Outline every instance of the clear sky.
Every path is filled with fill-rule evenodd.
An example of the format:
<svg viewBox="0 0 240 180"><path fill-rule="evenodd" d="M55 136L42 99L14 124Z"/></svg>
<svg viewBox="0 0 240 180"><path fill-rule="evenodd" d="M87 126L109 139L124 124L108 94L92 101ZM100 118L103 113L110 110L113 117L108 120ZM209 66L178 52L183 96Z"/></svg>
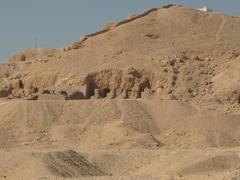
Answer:
<svg viewBox="0 0 240 180"><path fill-rule="evenodd" d="M39 47L64 47L78 39L82 35L99 30L106 22L117 21L127 17L129 14L140 13L149 8L163 6L161 5L173 3L195 8L204 6L203 5L204 0L179 0L175 1L167 0L0 0L0 60L5 60L10 56L21 50L34 47L34 39L38 38ZM240 16L240 0L207 0L208 7L217 11Z"/></svg>

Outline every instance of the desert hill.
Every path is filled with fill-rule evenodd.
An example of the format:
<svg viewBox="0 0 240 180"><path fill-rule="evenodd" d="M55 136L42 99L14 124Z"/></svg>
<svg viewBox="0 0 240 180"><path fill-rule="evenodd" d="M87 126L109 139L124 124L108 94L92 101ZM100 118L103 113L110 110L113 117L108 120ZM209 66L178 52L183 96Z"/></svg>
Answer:
<svg viewBox="0 0 240 180"><path fill-rule="evenodd" d="M18 73L9 74L9 79L12 80L12 94L17 95L19 89L16 84L16 80L21 80L23 84L24 96L30 95L35 87L40 91L46 88L61 89L81 89L88 85L93 87L90 91L107 88L107 89L117 91L117 96L124 90L132 91L133 88L138 89L140 94L146 87L156 92L156 95L163 96L161 93L171 92L177 99L188 98L192 96L200 98L201 94L213 95L215 91L219 94L226 96L232 96L233 91L237 90L240 87L234 82L238 81L239 63L238 59L239 53L239 43L240 36L238 30L239 18L217 13L211 13L198 11L177 6L167 6L167 8L153 9L142 15L131 17L134 20L121 21L125 23L117 23L108 29L92 35L88 35L80 41L75 43L74 48L66 48L63 50L48 49L28 50L10 58L10 61L16 63L20 69ZM229 80L225 75L227 67L231 69L232 73L231 81L234 81L230 89L221 88L218 84L225 80ZM225 77L219 81L218 76ZM90 92L90 96L94 94Z"/></svg>
<svg viewBox="0 0 240 180"><path fill-rule="evenodd" d="M87 35L65 48L59 49L29 49L12 56L7 63L0 63L0 177L12 179L21 177L26 178L43 178L47 179L64 178L76 178L81 179L87 176L91 179L171 179L211 179L238 178L240 163L239 157L240 91L240 18L214 12L204 12L175 5L168 5L160 8L153 8L139 15L133 15L119 22L107 23L100 31Z"/></svg>

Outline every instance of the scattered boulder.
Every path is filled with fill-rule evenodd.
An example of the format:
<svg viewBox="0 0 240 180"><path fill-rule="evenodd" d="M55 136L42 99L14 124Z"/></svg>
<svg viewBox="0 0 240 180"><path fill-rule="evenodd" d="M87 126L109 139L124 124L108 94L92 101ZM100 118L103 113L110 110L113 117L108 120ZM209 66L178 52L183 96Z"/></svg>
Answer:
<svg viewBox="0 0 240 180"><path fill-rule="evenodd" d="M102 88L100 89L95 89L94 92L94 98L98 99L101 98L106 98L108 93L111 91L107 88Z"/></svg>
<svg viewBox="0 0 240 180"><path fill-rule="evenodd" d="M143 92L141 92L141 98L145 99L149 99L153 97L154 93L151 89L146 88L146 90L145 88Z"/></svg>
<svg viewBox="0 0 240 180"><path fill-rule="evenodd" d="M141 78L142 76L141 75L136 69L132 68L128 68L127 70L127 74L132 75L134 77Z"/></svg>
<svg viewBox="0 0 240 180"><path fill-rule="evenodd" d="M117 90L115 89L114 89L110 90L110 91L107 95L108 98L113 99L117 97Z"/></svg>
<svg viewBox="0 0 240 180"><path fill-rule="evenodd" d="M21 60L19 61L26 61L26 57L25 54L22 54L19 59Z"/></svg>
<svg viewBox="0 0 240 180"><path fill-rule="evenodd" d="M12 89L8 83L4 82L0 84L0 98L3 97L7 97L12 93Z"/></svg>
<svg viewBox="0 0 240 180"><path fill-rule="evenodd" d="M230 103L233 104L240 104L240 91L236 90L232 92L227 96L226 100Z"/></svg>
<svg viewBox="0 0 240 180"><path fill-rule="evenodd" d="M130 14L127 18L130 20L135 18L139 15L135 14Z"/></svg>
<svg viewBox="0 0 240 180"><path fill-rule="evenodd" d="M29 95L29 96L24 99L26 100L38 100L38 95Z"/></svg>
<svg viewBox="0 0 240 180"><path fill-rule="evenodd" d="M63 91L59 91L58 93L63 96L64 96L66 100L69 99L68 94L66 91L62 90Z"/></svg>
<svg viewBox="0 0 240 180"><path fill-rule="evenodd" d="M42 94L38 96L38 100L66 100L64 96L60 94Z"/></svg>
<svg viewBox="0 0 240 180"><path fill-rule="evenodd" d="M38 93L39 91L37 87L35 87L31 89L31 93L34 94Z"/></svg>
<svg viewBox="0 0 240 180"><path fill-rule="evenodd" d="M12 94L8 96L7 99L11 100L14 99L13 95Z"/></svg>
<svg viewBox="0 0 240 180"><path fill-rule="evenodd" d="M181 6L173 4L170 4L162 6L162 8L166 9L176 6L181 7Z"/></svg>
<svg viewBox="0 0 240 180"><path fill-rule="evenodd" d="M53 93L54 92L52 92L49 90L46 89L41 92L42 96L44 94L49 94L49 95Z"/></svg>
<svg viewBox="0 0 240 180"><path fill-rule="evenodd" d="M103 28L103 30L109 30L116 26L117 23L115 22L110 22L106 24L105 24Z"/></svg>
<svg viewBox="0 0 240 180"><path fill-rule="evenodd" d="M3 97L7 97L11 94L11 90L7 89L3 88L5 89L0 89L0 98Z"/></svg>
<svg viewBox="0 0 240 180"><path fill-rule="evenodd" d="M157 34L146 34L145 36L151 39L158 39L159 37L159 35Z"/></svg>
<svg viewBox="0 0 240 180"><path fill-rule="evenodd" d="M102 98L108 97L107 96L107 94L111 91L107 88L103 88L99 90L100 96Z"/></svg>
<svg viewBox="0 0 240 180"><path fill-rule="evenodd" d="M78 100L85 99L85 98L84 94L80 91L71 91L73 92L69 92L68 99L71 100Z"/></svg>

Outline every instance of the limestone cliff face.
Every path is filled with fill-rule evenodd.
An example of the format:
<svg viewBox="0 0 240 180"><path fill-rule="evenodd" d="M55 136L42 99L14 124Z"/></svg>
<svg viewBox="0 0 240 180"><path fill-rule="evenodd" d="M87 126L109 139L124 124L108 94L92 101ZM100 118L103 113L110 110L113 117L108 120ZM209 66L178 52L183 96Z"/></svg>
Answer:
<svg viewBox="0 0 240 180"><path fill-rule="evenodd" d="M74 43L63 49L30 49L19 53L10 58L10 62L0 64L0 179L59 179L72 178L89 179L122 179L195 179L239 179L240 151L240 48L240 18L212 12L204 12L173 5L169 5L161 8L155 8L138 15L132 15L123 21L110 23L101 30L83 37Z"/></svg>
<svg viewBox="0 0 240 180"><path fill-rule="evenodd" d="M64 91L68 92L77 90L84 94L85 98L98 97L112 97L137 98L146 97L151 98L188 100L191 99L213 99L227 103L238 103L239 90L239 86L235 84L239 81L239 65L238 60L240 53L239 47L240 37L239 33L240 29L238 25L240 21L239 17L234 17L217 13L209 12L203 12L196 10L171 5L159 9L155 8L147 11L142 14L132 16L125 20L118 22L109 24L101 31L87 35L69 47L64 49L32 49L21 52L10 58L10 63L1 65L0 78L2 92L3 96L10 95L18 97L26 97L40 92L45 89L54 90L57 92ZM225 83L227 84L227 88L223 87Z"/></svg>

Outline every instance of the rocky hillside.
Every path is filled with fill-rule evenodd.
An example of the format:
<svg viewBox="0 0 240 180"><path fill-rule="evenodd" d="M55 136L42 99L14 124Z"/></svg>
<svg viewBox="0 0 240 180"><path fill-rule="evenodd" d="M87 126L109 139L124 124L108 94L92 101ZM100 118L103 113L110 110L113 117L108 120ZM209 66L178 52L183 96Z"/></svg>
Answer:
<svg viewBox="0 0 240 180"><path fill-rule="evenodd" d="M224 179L238 178L240 173L239 147L240 94L240 18L214 12L204 12L175 5L169 5L159 8L154 8L138 15L132 15L123 21L112 23L107 23L102 30L86 35L67 47L60 49L30 49L19 53L10 58L8 63L0 63L0 177L13 179L17 177L43 177L80 178L84 176L104 176L102 179L131 179L135 176L148 179L151 177L171 179Z"/></svg>
<svg viewBox="0 0 240 180"><path fill-rule="evenodd" d="M111 97L138 98L149 96L156 98L169 98L185 100L188 99L213 99L221 101L229 101L232 103L239 103L239 58L240 52L239 48L240 36L238 32L240 28L239 24L240 18L217 13L208 13L173 5L169 5L159 9L152 9L140 15L131 16L127 19L120 22L108 24L103 30L86 36L67 48L57 50L51 49L37 49L27 50L16 55L11 58L9 66L16 66L18 71L10 71L7 66L3 72L1 87L5 87L0 91L2 96L27 97L40 92L45 89L60 91L74 91L79 90L88 98L98 93L97 97L105 98L109 92ZM6 85L9 93L2 93L6 89ZM228 85L223 88L222 84Z"/></svg>

